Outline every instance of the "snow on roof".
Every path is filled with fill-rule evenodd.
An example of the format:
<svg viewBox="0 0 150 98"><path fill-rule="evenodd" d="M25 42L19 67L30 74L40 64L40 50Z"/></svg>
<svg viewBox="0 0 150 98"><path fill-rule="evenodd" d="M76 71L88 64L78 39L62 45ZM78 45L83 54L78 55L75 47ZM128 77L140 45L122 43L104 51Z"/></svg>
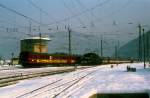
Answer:
<svg viewBox="0 0 150 98"><path fill-rule="evenodd" d="M31 39L40 39L49 41L52 40L48 37L43 37L36 36L32 37L29 37L22 40Z"/></svg>
<svg viewBox="0 0 150 98"><path fill-rule="evenodd" d="M93 94L100 93L129 93L134 92L132 93L139 92L149 92L150 94L150 68L148 68L144 69L142 63L134 63L132 64L122 64L116 65L112 68L111 69L110 65L100 66L90 68L82 70L78 70L74 72L61 74L57 75L48 76L34 79L26 80L24 80L14 85L9 86L1 88L0 89L0 98L13 98L33 90L38 88L44 85L46 85L55 81L59 79L63 79L61 81L43 89L35 92L33 92L22 97L23 98L28 98L29 96L33 98L50 98L71 84L67 84L58 89L50 89L62 84L67 82L65 81L71 81L72 79L76 79L76 77L80 77L89 73L91 73L88 75L80 81L73 85L62 93L57 96L57 98L66 98L70 97L77 98L83 98L87 97L87 98ZM134 67L138 70L135 72L128 72L127 73L126 68L128 65L132 67Z"/></svg>

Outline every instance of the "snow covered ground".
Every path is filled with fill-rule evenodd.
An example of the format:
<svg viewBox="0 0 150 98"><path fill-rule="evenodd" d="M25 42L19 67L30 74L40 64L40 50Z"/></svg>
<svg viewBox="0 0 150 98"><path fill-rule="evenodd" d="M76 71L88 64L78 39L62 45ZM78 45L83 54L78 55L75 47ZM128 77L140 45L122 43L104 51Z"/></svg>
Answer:
<svg viewBox="0 0 150 98"><path fill-rule="evenodd" d="M0 88L0 98L53 98L54 97L59 98L87 98L92 95L98 93L117 93L146 92L150 94L150 68L147 67L146 69L143 68L143 64L141 63L134 63L132 64L122 64L116 65L112 68L111 69L111 65L99 66L76 71L72 72L49 76L44 77L40 77L28 80L23 80L16 84L5 87ZM134 67L138 70L135 72L128 72L127 73L126 68L128 65L132 67Z"/></svg>
<svg viewBox="0 0 150 98"><path fill-rule="evenodd" d="M73 69L75 67L50 67L36 68L30 68L26 69L20 68L22 69L15 67L2 67L4 68L0 68L0 78L11 77L11 76L24 75L32 74L46 72L52 72L56 71L69 69Z"/></svg>

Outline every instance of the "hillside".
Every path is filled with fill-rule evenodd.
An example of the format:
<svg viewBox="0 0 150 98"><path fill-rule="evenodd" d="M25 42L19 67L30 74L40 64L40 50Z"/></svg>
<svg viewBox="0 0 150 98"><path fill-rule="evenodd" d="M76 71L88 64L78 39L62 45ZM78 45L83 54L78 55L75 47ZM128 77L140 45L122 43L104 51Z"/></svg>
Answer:
<svg viewBox="0 0 150 98"><path fill-rule="evenodd" d="M134 58L138 58L139 53L138 55L139 48L138 50L139 46L139 38L137 38L129 42L123 46L119 49L119 56L121 57ZM146 56L147 54L147 48L149 48L150 46L150 40L149 36L150 38L150 31L149 31L145 33L145 36L148 36L149 40L148 38L147 42L145 39L146 44L148 44L149 42L149 47L146 47ZM142 53L143 51L143 46L142 48ZM143 41L142 42L143 44Z"/></svg>

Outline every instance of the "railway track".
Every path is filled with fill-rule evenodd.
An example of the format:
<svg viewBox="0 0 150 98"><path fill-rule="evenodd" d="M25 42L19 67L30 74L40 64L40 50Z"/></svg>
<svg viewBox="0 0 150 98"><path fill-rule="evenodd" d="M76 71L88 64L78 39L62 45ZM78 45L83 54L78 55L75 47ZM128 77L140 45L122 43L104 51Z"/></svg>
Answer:
<svg viewBox="0 0 150 98"><path fill-rule="evenodd" d="M68 90L70 88L74 86L80 82L91 74L97 71L97 70L92 71L88 72L85 71L87 70L82 70L84 71L80 71L77 73L75 73L73 79L66 80L68 79L65 79L70 77L68 77L59 79L48 84L33 90L18 96L15 98L32 98L39 97L41 95L45 95L46 92L48 95L48 97L53 98L55 98L60 95L64 92Z"/></svg>
<svg viewBox="0 0 150 98"><path fill-rule="evenodd" d="M45 76L50 75L63 73L68 72L74 71L75 69L73 68L64 68L66 69L56 70L58 71L51 70L41 71L37 70L36 72L36 69L33 73L33 71L29 71L25 72L27 71L22 71L12 72L6 76L7 75L1 75L0 78L0 87L2 87L14 84L18 82L20 80L28 79L31 78ZM81 68L76 68L78 69L82 69L89 68L91 67L79 67ZM16 69L11 69L11 71L13 71ZM23 70L22 68L21 70Z"/></svg>
<svg viewBox="0 0 150 98"><path fill-rule="evenodd" d="M67 90L81 81L86 77L94 72L90 72L92 73L89 73L83 76L73 83L67 87L63 89L63 90L53 96L52 98L55 98Z"/></svg>
<svg viewBox="0 0 150 98"><path fill-rule="evenodd" d="M50 75L63 73L68 72L74 71L74 68L69 69L55 71L48 71L44 72L32 73L17 73L17 74L5 77L1 77L0 80L0 87L2 87L13 84L17 83L19 80L27 79L37 77L45 76Z"/></svg>

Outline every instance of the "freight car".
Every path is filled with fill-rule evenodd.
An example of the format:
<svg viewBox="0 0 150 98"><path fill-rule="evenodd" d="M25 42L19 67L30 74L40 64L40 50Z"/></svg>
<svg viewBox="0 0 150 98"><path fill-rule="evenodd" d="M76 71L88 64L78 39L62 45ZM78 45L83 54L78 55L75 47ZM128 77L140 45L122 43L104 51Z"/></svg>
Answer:
<svg viewBox="0 0 150 98"><path fill-rule="evenodd" d="M21 51L19 59L19 63L24 67L39 67L49 65L68 65L75 64L76 62L76 57L67 55L56 54L40 53L23 52L22 52Z"/></svg>

